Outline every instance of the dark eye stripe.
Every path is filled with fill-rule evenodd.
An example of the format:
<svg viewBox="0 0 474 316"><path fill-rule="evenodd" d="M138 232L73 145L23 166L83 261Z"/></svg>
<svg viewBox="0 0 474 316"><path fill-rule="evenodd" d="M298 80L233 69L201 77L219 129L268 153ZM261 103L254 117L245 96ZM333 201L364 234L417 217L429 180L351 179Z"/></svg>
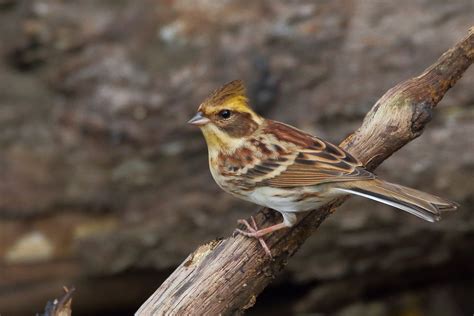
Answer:
<svg viewBox="0 0 474 316"><path fill-rule="evenodd" d="M254 121L249 113L233 112L230 118L225 120L216 120L215 123L221 130L225 132L230 136L236 138L246 136L251 134L258 128L258 124Z"/></svg>

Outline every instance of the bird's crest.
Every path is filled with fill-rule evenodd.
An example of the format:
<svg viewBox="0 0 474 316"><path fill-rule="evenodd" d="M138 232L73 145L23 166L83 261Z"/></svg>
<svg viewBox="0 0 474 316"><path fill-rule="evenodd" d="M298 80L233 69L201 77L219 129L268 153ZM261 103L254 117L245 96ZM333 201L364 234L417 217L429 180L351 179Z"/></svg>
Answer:
<svg viewBox="0 0 474 316"><path fill-rule="evenodd" d="M201 105L200 109L208 109L221 106L225 104L228 105L232 105L233 108L237 110L244 110L249 108L248 100L244 83L240 80L234 80L224 85L213 92Z"/></svg>

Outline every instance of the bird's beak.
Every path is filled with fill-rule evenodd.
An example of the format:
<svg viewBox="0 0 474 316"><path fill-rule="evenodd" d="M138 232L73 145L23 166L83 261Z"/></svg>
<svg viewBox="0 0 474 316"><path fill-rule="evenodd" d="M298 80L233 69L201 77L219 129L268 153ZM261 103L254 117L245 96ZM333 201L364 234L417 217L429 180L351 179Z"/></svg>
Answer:
<svg viewBox="0 0 474 316"><path fill-rule="evenodd" d="M204 117L202 112L198 111L195 116L186 123L198 126L202 126L210 122L210 121L208 118Z"/></svg>

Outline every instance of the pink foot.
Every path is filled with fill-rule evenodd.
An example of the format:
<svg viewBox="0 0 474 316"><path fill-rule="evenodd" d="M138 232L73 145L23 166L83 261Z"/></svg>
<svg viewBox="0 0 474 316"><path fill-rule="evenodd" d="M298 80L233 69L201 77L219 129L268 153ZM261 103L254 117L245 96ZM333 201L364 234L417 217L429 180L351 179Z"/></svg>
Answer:
<svg viewBox="0 0 474 316"><path fill-rule="evenodd" d="M245 231L240 229L236 229L234 233L234 237L236 234L240 234L244 236L257 239L260 243L266 254L272 259L272 255L270 250L266 243L261 235L261 233L258 229L257 225L253 217L254 216L251 217L252 225L249 224L247 220L243 219L239 219L237 223L245 225L248 230L249 231Z"/></svg>

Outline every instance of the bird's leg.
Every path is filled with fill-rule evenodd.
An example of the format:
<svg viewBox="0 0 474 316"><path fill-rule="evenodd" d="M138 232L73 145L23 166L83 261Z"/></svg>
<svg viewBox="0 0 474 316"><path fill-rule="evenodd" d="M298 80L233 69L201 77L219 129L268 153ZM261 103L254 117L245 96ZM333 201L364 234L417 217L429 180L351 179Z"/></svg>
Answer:
<svg viewBox="0 0 474 316"><path fill-rule="evenodd" d="M248 237L252 237L254 236L246 235L248 234L252 234L258 232L258 227L252 215L251 217L252 225L248 223L248 221L244 219L239 219L237 223L245 225L247 227L248 231L244 231L240 229L236 229L234 232L234 236L237 234L241 234ZM270 250L266 243L261 236L259 237L254 237L255 238L259 241L266 254L272 259L272 255Z"/></svg>
<svg viewBox="0 0 474 316"><path fill-rule="evenodd" d="M269 248L266 244L262 237L268 234L284 228L288 228L293 226L297 222L297 218L295 214L286 212L281 212L283 218L283 222L259 230L253 216L251 218L252 225L247 220L243 219L238 220L238 223L246 226L247 232L237 228L234 232L234 237L237 233L243 235L247 237L256 238L260 243L262 247L270 258L272 258L271 252Z"/></svg>
<svg viewBox="0 0 474 316"><path fill-rule="evenodd" d="M262 238L263 236L278 230L289 227L283 222L278 224L277 224L258 230L254 228L250 229L249 226L246 225L249 230L250 231L243 231L239 229L236 230L238 233L248 237L258 238ZM241 222L238 223L245 224L243 221Z"/></svg>

